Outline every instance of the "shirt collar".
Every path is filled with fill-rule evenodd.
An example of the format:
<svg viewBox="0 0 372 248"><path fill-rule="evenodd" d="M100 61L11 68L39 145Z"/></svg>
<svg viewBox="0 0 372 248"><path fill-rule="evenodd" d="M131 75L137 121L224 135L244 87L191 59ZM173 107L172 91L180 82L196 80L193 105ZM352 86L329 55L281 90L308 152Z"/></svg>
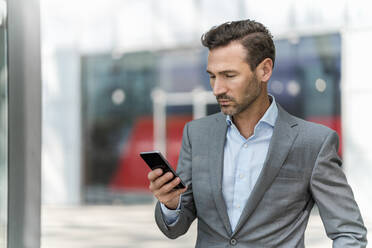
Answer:
<svg viewBox="0 0 372 248"><path fill-rule="evenodd" d="M275 97L269 94L269 97L271 101L271 103L269 107L262 118L260 119L258 123L263 122L267 123L268 124L273 127L275 126L275 124L278 114L278 109L276 104ZM231 126L233 123L230 115L227 115L226 117L226 121L228 126Z"/></svg>

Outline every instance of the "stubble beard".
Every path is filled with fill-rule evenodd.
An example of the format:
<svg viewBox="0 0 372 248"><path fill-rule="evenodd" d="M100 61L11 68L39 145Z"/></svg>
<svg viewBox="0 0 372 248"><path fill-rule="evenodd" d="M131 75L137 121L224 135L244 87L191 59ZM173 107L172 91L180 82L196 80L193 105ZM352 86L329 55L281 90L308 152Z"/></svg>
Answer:
<svg viewBox="0 0 372 248"><path fill-rule="evenodd" d="M241 113L250 107L253 102L255 102L261 93L261 85L258 81L256 77L254 76L251 81L250 83L252 84L252 88L248 89L247 91L251 93L246 93L241 103L238 103L235 98L225 95L217 97L217 101L219 99L227 99L234 103L233 104L232 106L230 105L226 107L225 107L220 104L220 108L223 114L231 116L237 115Z"/></svg>

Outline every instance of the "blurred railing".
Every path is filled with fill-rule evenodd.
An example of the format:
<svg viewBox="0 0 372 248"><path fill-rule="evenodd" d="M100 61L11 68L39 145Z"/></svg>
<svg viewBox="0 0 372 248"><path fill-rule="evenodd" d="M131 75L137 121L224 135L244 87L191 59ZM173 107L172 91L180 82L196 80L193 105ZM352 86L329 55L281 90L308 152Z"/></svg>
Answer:
<svg viewBox="0 0 372 248"><path fill-rule="evenodd" d="M216 99L212 92L197 88L190 92L180 92L170 93L158 88L152 92L153 109L154 131L154 149L161 151L164 154L166 154L166 114L167 116L166 108L169 106L183 106L192 105L193 119L197 119L206 116L207 112L207 104L216 104Z"/></svg>

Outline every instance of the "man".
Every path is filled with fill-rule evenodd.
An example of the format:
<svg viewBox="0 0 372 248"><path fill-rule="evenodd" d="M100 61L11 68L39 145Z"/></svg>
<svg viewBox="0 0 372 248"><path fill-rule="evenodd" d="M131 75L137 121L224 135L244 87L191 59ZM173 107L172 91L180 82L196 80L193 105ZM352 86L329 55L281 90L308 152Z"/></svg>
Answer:
<svg viewBox="0 0 372 248"><path fill-rule="evenodd" d="M173 179L170 173L163 174L160 168L149 173L150 189L159 201L155 210L156 222L163 233L170 238L175 238L186 233L194 219L198 218L198 229L196 247L304 247L304 234L311 209L317 204L327 234L333 241L333 247L366 247L366 231L359 210L341 167L342 163L338 155L338 135L327 127L302 120L291 115L281 108L273 96L268 95L267 84L272 74L275 58L275 49L271 34L262 24L249 20L225 23L213 28L202 36L202 42L209 50L207 70L210 76L210 83L222 112L190 122L185 126L178 167L179 177L188 185L187 189L174 190L180 179Z"/></svg>

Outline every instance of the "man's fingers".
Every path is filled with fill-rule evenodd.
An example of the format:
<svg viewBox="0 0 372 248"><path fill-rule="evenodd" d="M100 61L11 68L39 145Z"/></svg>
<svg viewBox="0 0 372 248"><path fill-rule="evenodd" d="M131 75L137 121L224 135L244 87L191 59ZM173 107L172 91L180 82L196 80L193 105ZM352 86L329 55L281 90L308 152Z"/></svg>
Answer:
<svg viewBox="0 0 372 248"><path fill-rule="evenodd" d="M150 182L149 189L155 194L160 195L168 192L171 190L167 188L169 187L163 188L173 177L173 174L170 172L166 173L160 177L155 175L159 172L156 172L154 169L153 174L151 171L148 176L148 177L154 180L150 180ZM172 189L174 186L170 188Z"/></svg>
<svg viewBox="0 0 372 248"><path fill-rule="evenodd" d="M187 189L187 186L186 188L180 189L179 189L172 191L169 193L170 199L172 199L178 196L179 196L184 193Z"/></svg>
<svg viewBox="0 0 372 248"><path fill-rule="evenodd" d="M162 169L158 168L159 169L156 169L148 173L148 179L151 181L157 180L155 179L157 178L163 174L163 173Z"/></svg>
<svg viewBox="0 0 372 248"><path fill-rule="evenodd" d="M170 182L165 185L164 185L163 189L164 191L162 192L167 193L173 190L175 186L176 187L180 182L180 178L178 177L177 177Z"/></svg>
<svg viewBox="0 0 372 248"><path fill-rule="evenodd" d="M163 203L164 204L166 204L176 198L177 198L183 193L187 190L187 186L186 188L180 189L175 190L170 192L170 193L160 196L159 201Z"/></svg>
<svg viewBox="0 0 372 248"><path fill-rule="evenodd" d="M150 181L149 189L159 201L165 204L173 201L176 199L183 193L187 190L187 188L179 189L175 189L175 188L181 181L179 177L173 178L174 177L173 173L169 172L168 172L163 175L161 174L163 173L161 169L157 169L153 171L152 171L148 174L148 178Z"/></svg>
<svg viewBox="0 0 372 248"><path fill-rule="evenodd" d="M175 189L175 188L181 181L179 177L177 177L170 182L165 185L159 190L161 195L173 193L172 194L177 191L181 192L180 194L185 192L187 189L187 187L182 189Z"/></svg>
<svg viewBox="0 0 372 248"><path fill-rule="evenodd" d="M181 180L178 177L165 184L161 184L163 185L159 187L154 183L150 184L150 189L158 199L160 197L166 196L171 193L173 193L175 187L179 184ZM160 180L160 179L161 178L157 179ZM169 181L168 178L167 181ZM157 184L157 181L156 182Z"/></svg>
<svg viewBox="0 0 372 248"><path fill-rule="evenodd" d="M155 187L160 188L162 187L167 183L174 177L172 173L170 172L168 172L163 175L159 177L152 182L155 184Z"/></svg>

